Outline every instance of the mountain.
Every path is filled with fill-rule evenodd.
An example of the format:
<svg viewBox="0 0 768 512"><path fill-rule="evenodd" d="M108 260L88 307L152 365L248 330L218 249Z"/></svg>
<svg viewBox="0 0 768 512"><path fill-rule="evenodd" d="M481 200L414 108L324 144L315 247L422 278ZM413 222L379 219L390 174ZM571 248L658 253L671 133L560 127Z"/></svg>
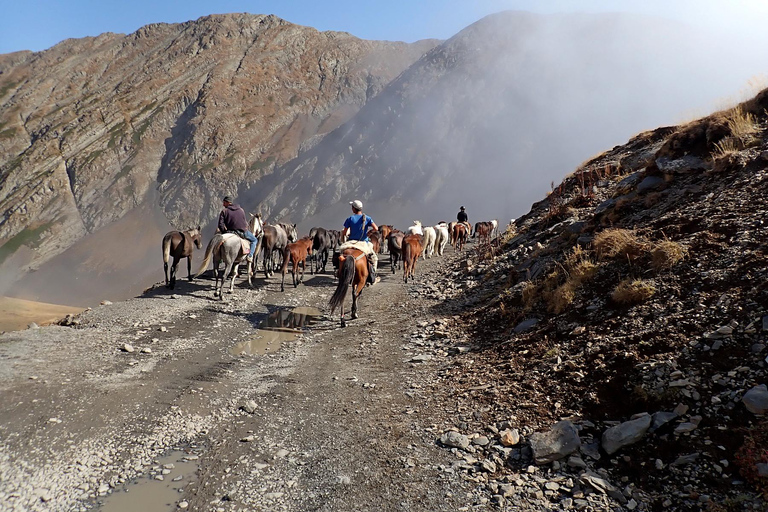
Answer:
<svg viewBox="0 0 768 512"><path fill-rule="evenodd" d="M310 216L328 222L340 213L335 207L329 216L321 212L342 200L357 197L370 205L367 212L380 222L403 225L428 211L427 224L454 216L460 205L465 204L471 220L517 217L580 162L642 130L680 120L680 116L698 109L710 110L713 102L737 91L751 75L763 70L753 54L741 51L739 44L669 21L615 14L546 16L517 12L504 12L484 18L428 52L361 109L352 119L323 139L321 143L280 168L253 197L251 204L277 218L291 215L295 221Z"/></svg>
<svg viewBox="0 0 768 512"><path fill-rule="evenodd" d="M301 147L337 127L436 42L406 43L365 41L345 33L325 32L292 24L274 16L233 14L209 16L182 24L150 24L129 35L111 34L63 42L40 53L22 52L0 56L0 241L0 260L4 260L21 247L33 248L24 266L33 269L83 238L113 223L147 201L158 204L171 224L181 227L208 221L217 213L221 197L248 187L270 172L274 165L295 157Z"/></svg>
<svg viewBox="0 0 768 512"><path fill-rule="evenodd" d="M681 125L648 130L582 164L507 230L501 243L470 254L460 268L445 270L446 282L433 287L463 314L457 321L468 328L473 344L445 375L445 386L460 382L471 390L488 390L470 395L458 410L487 411L483 417L467 415L466 433L513 417L514 425L545 433L563 418L576 424L583 445L567 460L565 452L554 455L569 478L599 492L613 485L621 491L607 493L616 503L601 509L614 509L633 500L650 510L766 510L768 267L766 267L765 219L768 219L768 89L736 107ZM513 480L531 463L524 458L504 465L498 481ZM528 492L524 485L504 495L512 502L522 501ZM601 490L588 481L597 471L608 485ZM546 442L534 447L533 459L541 458Z"/></svg>
<svg viewBox="0 0 768 512"><path fill-rule="evenodd" d="M724 39L670 21L621 15L540 15L506 11L483 19L444 42L424 41L412 44L364 41L350 35L296 26L273 16L219 15L177 25L151 24L130 35L104 34L95 38L69 40L41 53L21 52L0 57L0 265L5 283L19 278L12 293L36 300L61 303L69 288L110 290L110 296L82 296L82 302L119 297L159 279L158 250L149 235L213 221L223 194L234 194L249 211L261 210L271 222L290 219L306 231L311 225L340 225L352 197L361 198L376 222L403 225L418 217L428 224L452 217L460 204L466 204L471 220L516 217L581 161L641 130L674 121L738 90L759 68L761 47ZM123 245L132 244L130 265L110 265L82 256L107 251L118 260ZM147 228L136 237L125 226Z"/></svg>

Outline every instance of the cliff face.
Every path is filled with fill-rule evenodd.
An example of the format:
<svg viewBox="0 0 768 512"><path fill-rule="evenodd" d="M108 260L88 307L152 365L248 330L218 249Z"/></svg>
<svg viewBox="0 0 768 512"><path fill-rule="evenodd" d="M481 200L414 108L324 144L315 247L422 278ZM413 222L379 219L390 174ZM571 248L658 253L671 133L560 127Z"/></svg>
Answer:
<svg viewBox="0 0 768 512"><path fill-rule="evenodd" d="M427 53L372 100L349 122L323 139L320 144L280 168L269 185L252 197L252 205L277 217L292 215L294 220L316 215L343 199L360 198L367 204L388 202L368 211L378 220L403 225L417 216L429 224L453 215L465 203L472 220L516 217L584 159L644 129L679 120L680 113L711 107L714 100L736 92L747 78L750 58L743 58L707 34L668 22L615 15L541 16L509 11L484 18Z"/></svg>
<svg viewBox="0 0 768 512"><path fill-rule="evenodd" d="M292 24L273 16L237 14L210 16L182 24L151 24L129 35L104 34L94 38L67 40L41 53L20 52L0 57L0 232L0 258L4 260L22 246L34 249L25 265L34 268L86 235L110 224L149 199L150 191L170 222L178 227L207 221L215 215L222 194L236 194L270 173L275 165L297 156L299 148L342 124L382 88L435 43L427 41L413 44L365 41L344 33L322 32Z"/></svg>

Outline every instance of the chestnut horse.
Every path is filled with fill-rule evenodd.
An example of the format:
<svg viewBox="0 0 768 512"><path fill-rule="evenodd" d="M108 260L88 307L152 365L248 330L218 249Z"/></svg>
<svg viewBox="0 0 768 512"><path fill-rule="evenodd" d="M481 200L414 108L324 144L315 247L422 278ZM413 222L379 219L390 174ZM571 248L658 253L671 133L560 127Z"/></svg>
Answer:
<svg viewBox="0 0 768 512"><path fill-rule="evenodd" d="M413 279L415 267L422 250L423 237L420 235L412 234L404 237L402 243L402 253L404 273L404 282L407 283L409 277Z"/></svg>
<svg viewBox="0 0 768 512"><path fill-rule="evenodd" d="M383 254L388 247L386 242L388 238L390 233L394 231L394 227L391 225L381 225L377 227L379 227L379 231L381 234L381 241L380 254Z"/></svg>
<svg viewBox="0 0 768 512"><path fill-rule="evenodd" d="M456 223L453 228L453 243L455 251L462 251L463 247L467 240L467 231L465 223Z"/></svg>
<svg viewBox="0 0 768 512"><path fill-rule="evenodd" d="M306 258L312 254L313 244L313 238L308 237L304 237L293 243L289 243L283 251L282 277L281 286L281 292L284 292L284 283L289 261L292 263L292 275L294 287L297 287L299 283L303 282L306 263ZM297 280L297 273L299 264L301 264L301 275Z"/></svg>
<svg viewBox="0 0 768 512"><path fill-rule="evenodd" d="M352 286L352 300L351 319L358 319L357 310L358 299L368 279L368 260L363 252L354 248L349 248L343 250L339 256L338 285L329 301L332 315L337 307L341 307L341 327L346 327L346 321L344 315L344 301L351 284Z"/></svg>
<svg viewBox="0 0 768 512"><path fill-rule="evenodd" d="M187 258L188 273L188 280L192 281L191 268L192 255L194 248L202 249L201 227L197 227L183 232L176 231L172 231L166 234L163 239L162 244L165 278L165 286L171 289L175 289L177 267L179 260L183 258ZM174 257L171 267L170 280L168 273L168 264L170 257Z"/></svg>
<svg viewBox="0 0 768 512"><path fill-rule="evenodd" d="M479 222L475 224L474 235L473 233L472 238L479 237L479 243L490 243L490 238L494 228L492 222Z"/></svg>

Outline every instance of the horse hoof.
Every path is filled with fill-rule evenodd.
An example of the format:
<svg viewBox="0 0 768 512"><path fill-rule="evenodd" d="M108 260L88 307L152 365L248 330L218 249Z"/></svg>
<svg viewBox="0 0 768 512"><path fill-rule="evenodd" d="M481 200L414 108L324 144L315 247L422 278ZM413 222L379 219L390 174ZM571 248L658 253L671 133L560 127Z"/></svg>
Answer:
<svg viewBox="0 0 768 512"><path fill-rule="evenodd" d="M341 326L342 328L346 327L346 321L342 320L341 322Z"/></svg>
<svg viewBox="0 0 768 512"><path fill-rule="evenodd" d="M351 315L351 319L357 319L359 316L355 313Z"/></svg>

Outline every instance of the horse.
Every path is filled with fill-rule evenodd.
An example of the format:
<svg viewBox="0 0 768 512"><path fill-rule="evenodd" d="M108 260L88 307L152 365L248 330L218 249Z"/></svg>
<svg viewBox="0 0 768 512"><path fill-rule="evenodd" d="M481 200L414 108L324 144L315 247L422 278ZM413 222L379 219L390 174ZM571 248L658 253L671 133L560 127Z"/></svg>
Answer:
<svg viewBox="0 0 768 512"><path fill-rule="evenodd" d="M342 251L339 257L338 284L336 289L330 299L329 303L332 315L337 307L341 307L341 327L346 327L346 321L344 315L344 301L351 284L352 287L352 301L351 318L354 319L358 318L357 310L359 297L366 284L368 277L368 260L363 252L355 248L349 248Z"/></svg>
<svg viewBox="0 0 768 512"><path fill-rule="evenodd" d="M382 245L382 239L380 231L370 229L367 234L372 245L375 253L380 253L380 249Z"/></svg>
<svg viewBox="0 0 768 512"><path fill-rule="evenodd" d="M413 278L415 267L422 249L423 236L414 234L412 235L404 236L402 243L402 253L404 273L404 282L407 283L409 277Z"/></svg>
<svg viewBox="0 0 768 512"><path fill-rule="evenodd" d="M479 243L489 243L491 234L493 230L493 224L490 222L477 222L475 225L474 233L471 238L479 237Z"/></svg>
<svg viewBox="0 0 768 512"><path fill-rule="evenodd" d="M261 219L261 212L256 214L252 214L249 223L249 229L257 239L257 246L254 252L254 256L253 260L249 266L249 283L252 276L257 272L257 265L258 255L261 248L263 237L263 223Z"/></svg>
<svg viewBox="0 0 768 512"><path fill-rule="evenodd" d="M455 242L454 237L454 226L458 223L455 221L453 221L448 224L449 242L450 245L453 246Z"/></svg>
<svg viewBox="0 0 768 512"><path fill-rule="evenodd" d="M312 254L313 243L313 239L309 237L305 237L293 243L289 243L283 251L282 277L281 286L281 292L284 292L284 284L286 272L288 267L289 261L293 263L292 271L292 275L294 287L297 287L299 283L303 282L306 263L306 258ZM301 275L297 280L297 273L299 264L301 264Z"/></svg>
<svg viewBox="0 0 768 512"><path fill-rule="evenodd" d="M392 273L394 274L399 261L402 255L402 242L405 235L401 231L393 230L387 238L387 244L390 257L390 261Z"/></svg>
<svg viewBox="0 0 768 512"><path fill-rule="evenodd" d="M181 258L187 258L188 276L188 280L192 281L191 268L192 255L194 248L202 249L202 239L200 226L187 230L183 232L177 231L172 231L166 234L162 241L162 247L165 277L165 286L170 289L175 289L177 267L178 263ZM171 266L170 281L168 273L168 264L170 257L174 258Z"/></svg>
<svg viewBox="0 0 768 512"><path fill-rule="evenodd" d="M382 242L380 248L380 254L384 253L387 247L387 243L384 243L387 239L389 235L395 228L391 225L381 225L377 227L379 227L379 231L381 234L381 240Z"/></svg>
<svg viewBox="0 0 768 512"><path fill-rule="evenodd" d="M266 225L263 229L264 233L262 246L264 255L263 260L265 276L267 278L274 274L276 263L274 259L274 253L278 252L281 256L288 243L296 242L297 238L296 225L280 223L276 225Z"/></svg>
<svg viewBox="0 0 768 512"><path fill-rule="evenodd" d="M462 251L463 247L467 240L467 231L465 223L455 223L453 230L453 245L455 251Z"/></svg>
<svg viewBox="0 0 768 512"><path fill-rule="evenodd" d="M430 226L421 228L423 229L423 244L424 250L422 253L422 258L424 259L431 258L434 252L435 247L436 233L434 228Z"/></svg>
<svg viewBox="0 0 768 512"><path fill-rule="evenodd" d="M411 226L410 226L407 231L408 234L411 235L415 234L419 235L423 235L422 226L421 222L417 220L416 220L412 222L415 224Z"/></svg>
<svg viewBox="0 0 768 512"><path fill-rule="evenodd" d="M438 255L442 256L444 253L444 249L450 238L447 225L444 221L435 225L434 228L436 236L435 241L435 251Z"/></svg>
<svg viewBox="0 0 768 512"><path fill-rule="evenodd" d="M205 271L213 255L213 267L215 279L214 286L214 297L218 297L223 300L223 287L226 277L231 276L229 293L233 293L234 282L238 269L240 263L244 260L248 253L247 249L243 245L243 240L237 235L233 233L225 233L227 234L216 233L207 246L203 262L195 275L195 278ZM221 273L221 284L219 287L219 267L222 261L226 269ZM249 285L253 286L249 272L248 280Z"/></svg>
<svg viewBox="0 0 768 512"><path fill-rule="evenodd" d="M312 238L312 248L311 265L311 272L314 276L316 269L318 273L322 264L322 271L325 272L330 252L333 248L333 237L329 231L321 227L317 227L310 230L309 238ZM312 264L314 261L314 267Z"/></svg>

